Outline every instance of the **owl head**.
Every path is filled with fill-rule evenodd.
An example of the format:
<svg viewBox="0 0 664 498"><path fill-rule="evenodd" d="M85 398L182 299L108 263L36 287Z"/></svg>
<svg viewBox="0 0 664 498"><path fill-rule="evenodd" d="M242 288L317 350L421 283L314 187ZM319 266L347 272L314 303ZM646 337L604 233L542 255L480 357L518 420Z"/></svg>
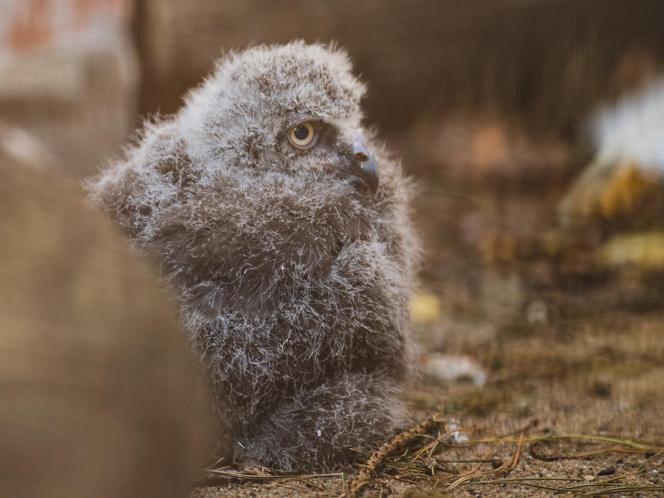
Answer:
<svg viewBox="0 0 664 498"><path fill-rule="evenodd" d="M376 161L367 144L369 139L361 125L362 115L360 103L366 87L353 76L347 55L333 46L307 45L299 41L285 45L257 47L223 58L212 75L200 87L189 94L181 118L181 131L188 144L189 153L193 162L205 167L206 173L214 175L219 168L237 168L240 175L261 175L278 172L292 176L326 175L347 180L358 188L374 192L378 185L378 174Z"/></svg>

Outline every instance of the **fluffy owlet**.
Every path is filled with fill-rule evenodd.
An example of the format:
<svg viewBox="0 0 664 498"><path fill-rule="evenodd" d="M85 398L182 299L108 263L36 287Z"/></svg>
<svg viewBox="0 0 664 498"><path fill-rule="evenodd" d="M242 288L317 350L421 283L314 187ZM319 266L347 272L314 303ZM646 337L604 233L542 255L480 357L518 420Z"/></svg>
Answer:
<svg viewBox="0 0 664 498"><path fill-rule="evenodd" d="M359 448L369 449L384 441L405 422L405 411L395 395L409 373L412 349L409 336L407 307L418 249L409 217L410 187L398 164L391 160L363 126L360 100L366 89L352 74L348 56L337 48L296 42L281 46L261 46L222 58L213 74L187 97L184 107L175 115L147 125L139 141L120 162L106 169L90 186L93 198L122 226L138 248L156 259L179 299L184 323L216 394L219 418L231 430L235 460L291 471L332 469L351 461Z"/></svg>

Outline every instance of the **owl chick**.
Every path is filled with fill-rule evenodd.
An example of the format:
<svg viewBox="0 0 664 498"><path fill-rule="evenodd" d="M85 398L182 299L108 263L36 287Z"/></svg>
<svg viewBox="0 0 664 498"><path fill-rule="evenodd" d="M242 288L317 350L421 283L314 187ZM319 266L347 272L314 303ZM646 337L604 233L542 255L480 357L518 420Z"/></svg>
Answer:
<svg viewBox="0 0 664 498"><path fill-rule="evenodd" d="M263 465L287 471L330 470L353 461L357 448L372 449L404 424L405 412L396 395L409 373L413 348L409 335L407 306L417 259L417 243L409 217L410 186L401 169L363 127L360 100L366 89L352 74L347 54L334 47L295 42L280 46L260 46L222 58L211 77L188 95L182 109L171 117L147 124L139 141L120 162L111 166L89 184L92 196L128 234L137 248L156 258L163 273L179 297L184 323L216 394L219 419L234 434L233 447L236 461Z"/></svg>

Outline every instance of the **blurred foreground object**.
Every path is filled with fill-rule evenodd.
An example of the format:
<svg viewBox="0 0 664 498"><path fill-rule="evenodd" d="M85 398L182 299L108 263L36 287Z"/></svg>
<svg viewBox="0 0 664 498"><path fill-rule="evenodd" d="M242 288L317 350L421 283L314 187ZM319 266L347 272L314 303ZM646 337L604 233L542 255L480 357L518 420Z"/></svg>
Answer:
<svg viewBox="0 0 664 498"><path fill-rule="evenodd" d="M482 387L486 383L487 377L487 373L477 361L470 357L465 355L453 355L434 353L423 354L420 359L420 367L424 376L430 381L442 384L447 384L455 382L467 381L478 387Z"/></svg>
<svg viewBox="0 0 664 498"><path fill-rule="evenodd" d="M12 125L30 130L51 149L58 165L66 172L79 177L94 172L101 158L118 152L119 145L125 141L134 124L137 66L128 31L130 1L123 0L0 0L0 116Z"/></svg>
<svg viewBox="0 0 664 498"><path fill-rule="evenodd" d="M0 148L0 444L0 496L16 498L76 498L183 497L198 466L203 464L215 434L206 392L173 312L175 307L155 285L155 277L146 270L107 223L84 204L78 187L19 163Z"/></svg>
<svg viewBox="0 0 664 498"><path fill-rule="evenodd" d="M26 130L12 126L0 120L0 149L4 155L4 160L13 162L17 166L23 166L42 171L48 170L54 167L55 160L53 156L33 134Z"/></svg>
<svg viewBox="0 0 664 498"><path fill-rule="evenodd" d="M664 198L664 79L638 92L626 97L596 114L591 123L593 144L596 150L596 154L590 165L582 172L560 204L559 210L563 222L569 222L597 219L614 220L620 218L632 218L650 214L659 219Z"/></svg>

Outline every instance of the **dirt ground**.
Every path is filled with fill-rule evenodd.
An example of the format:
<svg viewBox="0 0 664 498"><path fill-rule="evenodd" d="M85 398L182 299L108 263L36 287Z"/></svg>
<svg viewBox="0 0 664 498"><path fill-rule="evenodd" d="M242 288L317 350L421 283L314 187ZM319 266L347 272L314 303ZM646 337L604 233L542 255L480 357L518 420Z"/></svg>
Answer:
<svg viewBox="0 0 664 498"><path fill-rule="evenodd" d="M444 385L425 378L404 395L416 422L437 414L441 423L429 434L413 439L411 443L386 459L362 491L362 496L444 497L633 496L664 496L664 312L641 313L617 311L555 322L500 330L497 337L449 343L446 353L470 355L489 373L484 387L461 382ZM276 477L260 473L196 489L193 498L240 497L351 496L348 485L357 469L349 469L346 473L325 477Z"/></svg>

